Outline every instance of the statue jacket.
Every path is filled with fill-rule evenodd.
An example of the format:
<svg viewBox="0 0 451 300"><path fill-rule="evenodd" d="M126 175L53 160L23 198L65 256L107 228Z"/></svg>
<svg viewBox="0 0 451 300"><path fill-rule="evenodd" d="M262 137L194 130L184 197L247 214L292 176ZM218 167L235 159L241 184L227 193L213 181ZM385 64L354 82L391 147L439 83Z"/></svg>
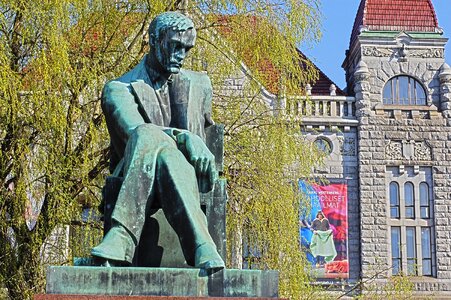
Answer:
<svg viewBox="0 0 451 300"><path fill-rule="evenodd" d="M111 140L111 154L110 171L117 176L121 171L121 162L128 139L133 130L142 124L149 123L159 127L170 136L175 139L175 135L182 130L187 130L199 136L205 141L205 127L212 125L211 114L212 89L210 80L206 74L182 69L178 74L173 74L168 84L169 106L165 108L153 87L146 62L147 54L137 66L122 76L107 83L102 91L102 106ZM167 119L167 111L170 111L170 117Z"/></svg>

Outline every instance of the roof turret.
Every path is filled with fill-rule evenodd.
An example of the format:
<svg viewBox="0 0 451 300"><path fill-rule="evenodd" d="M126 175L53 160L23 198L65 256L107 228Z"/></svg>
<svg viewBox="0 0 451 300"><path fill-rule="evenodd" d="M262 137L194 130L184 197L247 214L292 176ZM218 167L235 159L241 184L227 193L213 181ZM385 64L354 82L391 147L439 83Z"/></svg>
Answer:
<svg viewBox="0 0 451 300"><path fill-rule="evenodd" d="M435 33L440 31L436 15L431 0L361 0L360 5L355 20L351 37L351 45L359 34L363 31L396 31L419 32L428 32Z"/></svg>

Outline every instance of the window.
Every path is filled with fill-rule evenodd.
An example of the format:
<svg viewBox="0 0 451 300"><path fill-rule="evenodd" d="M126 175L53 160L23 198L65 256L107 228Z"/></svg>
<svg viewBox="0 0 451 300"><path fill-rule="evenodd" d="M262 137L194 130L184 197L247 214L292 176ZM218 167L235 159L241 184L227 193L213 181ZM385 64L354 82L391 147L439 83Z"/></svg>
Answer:
<svg viewBox="0 0 451 300"><path fill-rule="evenodd" d="M422 260L422 274L425 276L432 276L435 272L435 264L434 266L435 260L432 258L435 257L435 253L433 252L434 246L433 248L432 237L432 231L430 227L425 227L421 228L421 238Z"/></svg>
<svg viewBox="0 0 451 300"><path fill-rule="evenodd" d="M426 105L426 93L423 87L420 82L411 77L407 76L396 76L388 81L384 87L383 92L383 103L389 105Z"/></svg>
<svg viewBox="0 0 451 300"><path fill-rule="evenodd" d="M416 246L415 237L416 233L415 232L416 228L414 227L406 227L406 237L407 259L407 274L410 275L415 275L417 274L416 269L417 265Z"/></svg>
<svg viewBox="0 0 451 300"><path fill-rule="evenodd" d="M392 261L392 273L393 275L397 275L400 273L401 269L401 264L402 260L401 255L401 228L399 227L391 227L391 239Z"/></svg>
<svg viewBox="0 0 451 300"><path fill-rule="evenodd" d="M420 214L421 218L425 219L429 219L430 217L430 206L429 187L427 183L426 182L422 182L421 184L420 182Z"/></svg>
<svg viewBox="0 0 451 300"><path fill-rule="evenodd" d="M404 186L404 191L405 211L405 217L407 218L414 219L415 217L415 212L414 193L414 186L411 182L407 182Z"/></svg>
<svg viewBox="0 0 451 300"><path fill-rule="evenodd" d="M434 230L433 213L432 184L432 170L428 167L387 167L386 172L386 180L389 184L387 191L387 208L390 212L388 217L391 257L391 271L392 275L404 274L416 276L435 276L436 272L436 260Z"/></svg>
<svg viewBox="0 0 451 300"><path fill-rule="evenodd" d="M318 137L314 142L318 149L323 152L329 155L332 153L332 146L331 142L327 139L322 137Z"/></svg>
<svg viewBox="0 0 451 300"><path fill-rule="evenodd" d="M391 218L396 218L396 219L400 217L400 211L399 192L399 185L395 182L391 182L390 185L390 212Z"/></svg>

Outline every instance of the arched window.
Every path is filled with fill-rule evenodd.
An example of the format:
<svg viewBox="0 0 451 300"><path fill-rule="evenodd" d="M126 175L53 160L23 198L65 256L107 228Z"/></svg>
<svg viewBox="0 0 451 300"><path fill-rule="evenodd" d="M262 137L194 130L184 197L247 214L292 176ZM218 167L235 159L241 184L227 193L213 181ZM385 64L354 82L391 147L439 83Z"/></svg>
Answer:
<svg viewBox="0 0 451 300"><path fill-rule="evenodd" d="M390 200L390 214L391 218L396 218L394 219L400 218L400 210L399 191L399 187L397 183L395 182L391 182L390 185L390 196L389 194Z"/></svg>
<svg viewBox="0 0 451 300"><path fill-rule="evenodd" d="M411 182L407 182L404 186L404 190L405 210L405 217L410 219L414 219L415 217L415 207L414 190L414 186Z"/></svg>
<svg viewBox="0 0 451 300"><path fill-rule="evenodd" d="M390 105L426 105L426 93L422 85L418 81L411 77L407 76L396 76L391 79L385 84L383 92L383 103Z"/></svg>
<svg viewBox="0 0 451 300"><path fill-rule="evenodd" d="M429 219L430 217L430 204L429 187L427 183L425 182L421 182L419 188L420 186L420 210L421 218L425 219Z"/></svg>

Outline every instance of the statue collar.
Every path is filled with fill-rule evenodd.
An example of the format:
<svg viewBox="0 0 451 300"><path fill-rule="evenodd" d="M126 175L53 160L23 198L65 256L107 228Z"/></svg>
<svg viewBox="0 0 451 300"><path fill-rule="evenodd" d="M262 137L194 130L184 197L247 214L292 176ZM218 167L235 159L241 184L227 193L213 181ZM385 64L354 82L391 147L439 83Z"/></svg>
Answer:
<svg viewBox="0 0 451 300"><path fill-rule="evenodd" d="M145 67L152 85L154 89L158 90L159 89L168 84L172 83L172 78L173 74L170 75L169 78L165 78L161 73L161 72L152 67L150 63L149 62L149 55L146 55L145 62Z"/></svg>

